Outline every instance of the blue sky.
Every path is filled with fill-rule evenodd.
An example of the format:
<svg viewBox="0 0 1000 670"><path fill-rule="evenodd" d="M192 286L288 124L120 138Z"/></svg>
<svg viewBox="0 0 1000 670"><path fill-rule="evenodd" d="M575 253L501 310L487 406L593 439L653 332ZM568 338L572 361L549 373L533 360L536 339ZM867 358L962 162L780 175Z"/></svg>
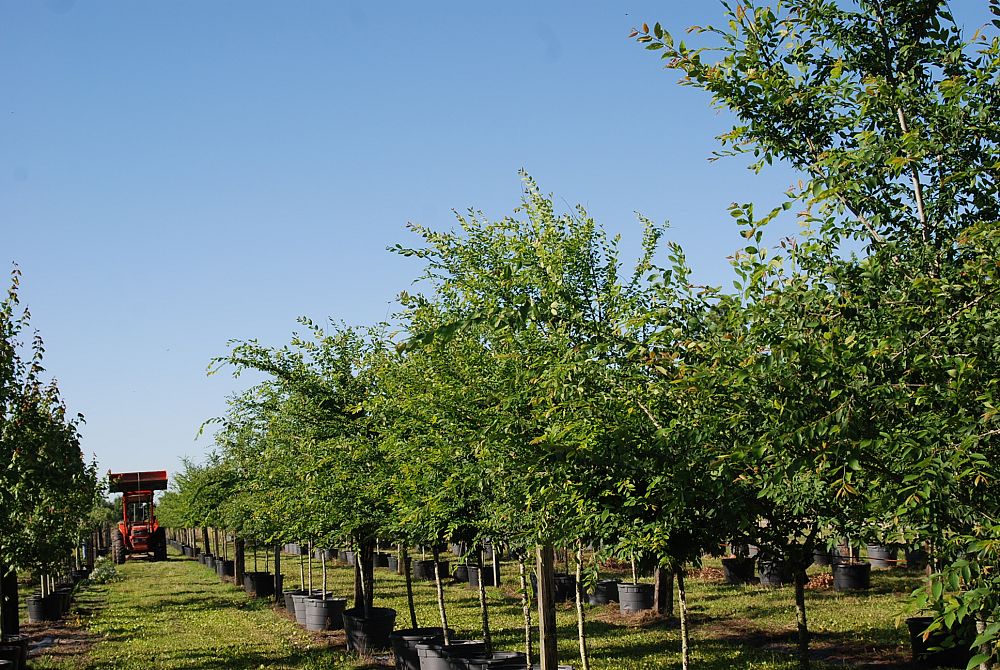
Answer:
<svg viewBox="0 0 1000 670"><path fill-rule="evenodd" d="M365 325L386 318L420 266L384 251L387 246L412 241L404 227L409 220L441 229L453 225L452 210L476 207L495 217L508 213L519 201L522 166L562 202L584 204L608 229L621 232L633 247L641 232L633 212L672 222L671 237L684 245L701 281L721 284L729 275L725 258L741 240L725 208L732 201L774 202L794 176L779 170L755 178L737 162L710 163L706 160L727 123L698 91L679 87L654 56L626 38L630 28L646 20L677 30L721 16L716 2L269 2L0 0L0 264L18 263L24 273L23 296L47 345L47 368L58 377L71 409L86 414L85 450L111 469L175 468L181 456L201 457L211 440L194 440L201 421L224 412L226 395L246 383L204 374L210 358L225 352L227 339L254 337L271 344L285 343L299 315ZM982 21L986 2L954 2L957 13Z"/></svg>

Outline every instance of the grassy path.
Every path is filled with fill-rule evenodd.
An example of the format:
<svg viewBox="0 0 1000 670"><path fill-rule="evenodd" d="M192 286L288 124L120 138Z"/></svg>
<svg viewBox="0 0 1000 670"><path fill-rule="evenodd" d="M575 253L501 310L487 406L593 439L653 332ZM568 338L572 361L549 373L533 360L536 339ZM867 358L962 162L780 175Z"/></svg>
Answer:
<svg viewBox="0 0 1000 670"><path fill-rule="evenodd" d="M312 648L308 635L290 621L275 614L266 602L250 599L242 592L216 579L214 574L196 562L172 556L167 562L130 561L120 569L125 579L113 584L92 587L79 598L79 607L91 614L85 624L96 642L86 659L67 660L56 664L40 662L39 667L122 670L175 669L191 670L260 668L307 669L339 665L338 651Z"/></svg>
<svg viewBox="0 0 1000 670"><path fill-rule="evenodd" d="M94 644L85 656L39 658L33 666L36 670L231 669L268 668L348 670L386 666L368 665L343 650L342 633L314 639L265 601L249 599L243 591L219 581L214 572L196 562L173 555L168 562L131 561L121 568L125 580L108 585L90 587L79 595L80 624L89 631ZM712 575L693 575L690 582L695 667L704 670L752 668L759 670L793 670L797 665L794 659L794 608L790 588L727 587ZM838 594L827 588L807 591L816 670L851 668L899 668L908 666L905 633L894 620L905 609L906 593L919 583L917 575L906 571L883 571L873 575L873 590L862 594ZM646 617L624 618L611 606L588 607L588 630L593 670L648 670L679 667L679 640L675 623ZM494 641L499 649L520 649L522 642L520 606L510 586L516 581L507 564L504 589L488 589ZM450 624L460 637L475 638L481 634L476 593L460 583L446 586ZM381 569L377 573L376 604L397 609L397 628L409 627L403 578ZM573 607L560 604L557 615L561 662L577 665L576 628ZM417 581L414 586L420 624L426 626L438 623L432 584ZM352 569L331 564L328 573L330 591L343 597L352 593ZM298 560L288 556L282 563L286 585L298 585Z"/></svg>

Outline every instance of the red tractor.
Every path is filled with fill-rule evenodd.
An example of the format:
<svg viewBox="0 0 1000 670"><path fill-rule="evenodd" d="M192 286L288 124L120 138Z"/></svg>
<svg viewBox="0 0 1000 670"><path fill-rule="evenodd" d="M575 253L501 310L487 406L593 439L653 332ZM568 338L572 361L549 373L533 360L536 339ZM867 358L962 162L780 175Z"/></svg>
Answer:
<svg viewBox="0 0 1000 670"><path fill-rule="evenodd" d="M112 560L117 564L124 564L127 555L146 553L154 560L166 560L166 542L165 529L160 527L155 517L153 496L155 491L167 489L167 471L149 471L151 472L108 473L110 492L122 493L122 519L118 524L118 529L112 532Z"/></svg>

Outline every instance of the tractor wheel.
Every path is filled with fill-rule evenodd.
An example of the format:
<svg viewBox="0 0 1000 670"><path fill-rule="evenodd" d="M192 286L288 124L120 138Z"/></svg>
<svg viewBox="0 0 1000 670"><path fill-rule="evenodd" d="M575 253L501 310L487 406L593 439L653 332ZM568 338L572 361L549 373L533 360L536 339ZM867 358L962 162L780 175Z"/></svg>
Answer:
<svg viewBox="0 0 1000 670"><path fill-rule="evenodd" d="M117 530L112 531L111 556L113 562L120 565L125 563L126 557L126 550L123 538L121 532Z"/></svg>
<svg viewBox="0 0 1000 670"><path fill-rule="evenodd" d="M160 528L154 533L152 545L153 549L152 554L152 559L155 561L163 561L167 560L167 545L165 533L165 529Z"/></svg>

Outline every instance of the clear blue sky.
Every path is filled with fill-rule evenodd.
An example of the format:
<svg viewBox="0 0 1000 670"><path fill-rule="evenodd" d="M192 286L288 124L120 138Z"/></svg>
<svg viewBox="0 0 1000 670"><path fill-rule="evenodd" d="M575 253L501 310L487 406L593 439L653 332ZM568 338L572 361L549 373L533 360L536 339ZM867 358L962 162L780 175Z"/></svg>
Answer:
<svg viewBox="0 0 1000 670"><path fill-rule="evenodd" d="M582 203L608 228L638 240L634 211L672 223L672 237L684 244L701 280L718 284L728 279L727 256L741 240L725 209L734 200L773 202L793 177L785 172L754 178L738 164L706 161L726 123L699 92L677 86L655 57L626 38L630 28L648 19L677 30L721 16L716 2L333 2L0 0L0 265L18 262L24 273L23 296L47 345L47 368L58 377L71 409L86 414L85 450L111 469L175 468L181 456L201 457L211 440L194 441L201 421L224 412L226 395L244 383L204 374L210 358L225 352L227 339L255 337L272 344L285 343L299 315L364 324L385 319L420 267L385 251L387 245L412 241L403 227L408 220L440 228L452 226L451 209L479 208L498 217L518 204L521 166L566 204ZM972 22L985 20L985 0L964 0L953 5Z"/></svg>

